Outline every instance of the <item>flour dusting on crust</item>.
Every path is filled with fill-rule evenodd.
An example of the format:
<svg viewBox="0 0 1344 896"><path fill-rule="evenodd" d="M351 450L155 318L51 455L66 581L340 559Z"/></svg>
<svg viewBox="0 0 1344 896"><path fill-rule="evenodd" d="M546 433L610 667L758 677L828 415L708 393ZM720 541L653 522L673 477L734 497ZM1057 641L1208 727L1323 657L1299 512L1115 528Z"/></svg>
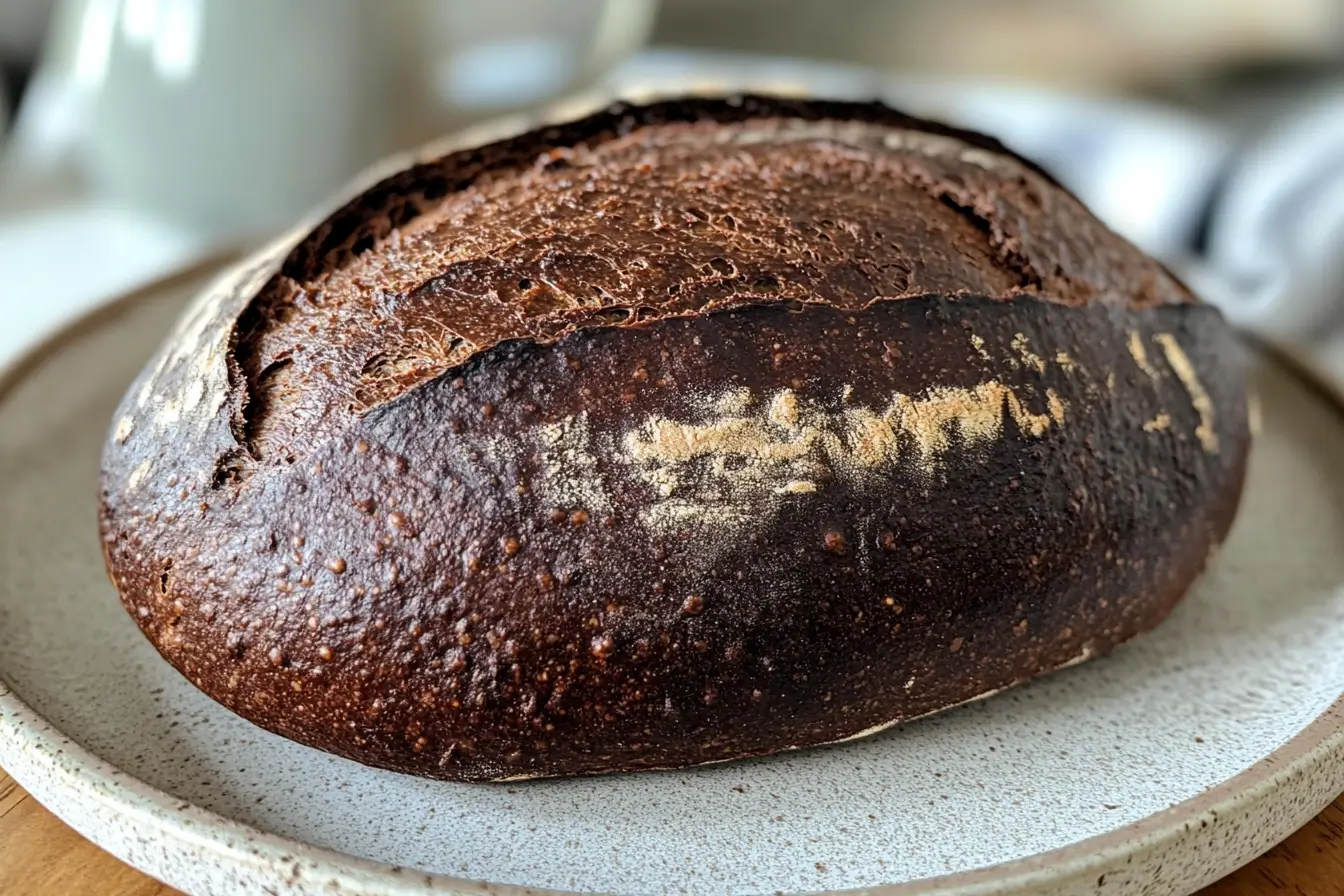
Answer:
<svg viewBox="0 0 1344 896"><path fill-rule="evenodd" d="M962 457L970 458L1003 435L1005 409L1020 433L1037 439L1065 420L1065 403L1053 390L1047 391L1045 412L1032 411L1013 389L993 379L971 387L937 387L918 397L896 393L886 409L853 408L830 414L786 388L756 404L752 413L713 416L701 422L686 422L653 415L623 436L618 457L658 495L643 516L651 530L663 533L678 530L691 522L739 528L773 516L793 496L817 492L830 481L859 482L905 458L928 477L944 466L958 436Z"/></svg>
<svg viewBox="0 0 1344 896"><path fill-rule="evenodd" d="M1150 361L1146 347L1143 342L1141 334L1137 331L1130 331L1128 339L1128 349L1137 366L1149 377L1154 380L1159 379L1159 374Z"/></svg>
<svg viewBox="0 0 1344 896"><path fill-rule="evenodd" d="M598 469L598 463L592 447L593 441L586 412L571 418L539 427L536 432L540 466L539 475L533 487L540 498L553 506L568 509L582 509L592 513L609 511L610 503Z"/></svg>
<svg viewBox="0 0 1344 896"><path fill-rule="evenodd" d="M1214 410L1212 401L1198 377L1193 364L1173 335L1169 333L1157 333L1152 337L1162 349L1168 363L1188 393L1193 407L1199 415L1200 421L1195 433L1205 451L1212 454L1219 453L1219 443L1214 424Z"/></svg>
<svg viewBox="0 0 1344 896"><path fill-rule="evenodd" d="M1016 352L1022 363L1042 374L1046 371L1046 361L1031 350L1029 341L1025 334L1017 333L1012 340L1011 347Z"/></svg>

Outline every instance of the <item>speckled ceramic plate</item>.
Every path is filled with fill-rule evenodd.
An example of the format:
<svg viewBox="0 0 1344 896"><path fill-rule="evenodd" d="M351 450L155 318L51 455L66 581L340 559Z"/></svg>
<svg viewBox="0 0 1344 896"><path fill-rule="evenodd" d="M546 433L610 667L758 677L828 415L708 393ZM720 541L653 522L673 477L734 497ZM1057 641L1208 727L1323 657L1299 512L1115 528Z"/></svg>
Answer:
<svg viewBox="0 0 1344 896"><path fill-rule="evenodd" d="M147 290L85 320L10 368L0 402L0 765L75 828L115 854L177 887L196 893L388 894L581 891L708 894L865 889L884 894L1186 894L1269 848L1344 789L1344 416L1302 380L1268 361L1255 373L1264 415L1241 516L1214 569L1162 629L1104 658L980 703L851 744L696 770L507 785L453 785L371 770L273 737L213 704L161 661L121 608L105 576L93 517L99 447L115 401L203 274L197 272Z"/></svg>

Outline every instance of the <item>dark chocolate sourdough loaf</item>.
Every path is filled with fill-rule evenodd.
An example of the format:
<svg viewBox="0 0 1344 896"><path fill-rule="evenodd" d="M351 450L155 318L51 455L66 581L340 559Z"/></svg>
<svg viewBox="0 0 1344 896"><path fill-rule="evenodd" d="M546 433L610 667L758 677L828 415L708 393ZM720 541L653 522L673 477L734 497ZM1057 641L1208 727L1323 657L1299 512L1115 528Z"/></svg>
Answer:
<svg viewBox="0 0 1344 896"><path fill-rule="evenodd" d="M123 401L105 451L101 524L108 564L125 605L161 653L208 695L272 732L373 765L446 779L487 780L691 765L845 740L974 699L1104 652L1164 619L1226 534L1239 499L1248 444L1243 352L1226 323L1156 263L1104 227L1046 174L993 141L870 105L753 98L630 106L412 165L364 192L315 228L249 261L203 295Z"/></svg>

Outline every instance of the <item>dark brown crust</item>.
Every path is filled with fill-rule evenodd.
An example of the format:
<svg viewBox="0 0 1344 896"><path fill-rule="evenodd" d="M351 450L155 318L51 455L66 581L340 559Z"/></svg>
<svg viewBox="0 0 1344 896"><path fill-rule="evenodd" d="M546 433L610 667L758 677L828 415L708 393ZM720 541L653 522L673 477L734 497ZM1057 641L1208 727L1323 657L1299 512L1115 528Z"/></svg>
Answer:
<svg viewBox="0 0 1344 896"><path fill-rule="evenodd" d="M476 780L688 765L835 741L962 702L1101 652L1157 624L1180 598L1228 529L1239 497L1247 444L1243 353L1224 321L1110 234L1130 257L1105 262L1072 294L949 295L904 293L845 302L824 275L805 297L749 297L608 326L589 319L544 334L503 332L438 373L359 408L321 416L305 436L249 446L250 352L285 323L263 314L284 247L213 291L123 402L105 453L102 524L108 564L125 604L164 656L215 699L268 729L372 765L445 778ZM666 114L718 119L744 106L684 104L619 112L482 150L481 157L529 160L546 147ZM348 217L390 204L386 184L290 251L283 268L296 283L352 264L334 247ZM898 119L900 127L931 127L873 107L755 103L753 115ZM313 389L341 390L303 376L272 395L285 414ZM1142 283L1107 280L1117 269L1158 272ZM421 168L392 182L408 190Z"/></svg>

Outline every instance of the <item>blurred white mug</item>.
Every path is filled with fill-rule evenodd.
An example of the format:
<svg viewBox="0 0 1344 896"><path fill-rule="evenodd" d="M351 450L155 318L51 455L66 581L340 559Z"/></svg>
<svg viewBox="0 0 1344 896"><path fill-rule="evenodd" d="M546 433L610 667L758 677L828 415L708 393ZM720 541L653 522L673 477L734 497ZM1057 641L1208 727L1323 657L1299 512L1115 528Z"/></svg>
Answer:
<svg viewBox="0 0 1344 896"><path fill-rule="evenodd" d="M474 120L525 109L585 86L643 42L650 27L654 0L390 0L62 0L30 101L45 108L25 111L18 124L43 133L27 143L49 153L69 152L93 193L155 213L212 239L251 237L285 227L377 157Z"/></svg>
<svg viewBox="0 0 1344 896"><path fill-rule="evenodd" d="M296 212L319 200L335 184L386 149L389 129L380 46L366 39L368 5L357 0L86 0L85 28L106 30L80 39L102 42L86 52L99 54L100 79L81 153L94 186L103 194L154 210L195 229L223 235L282 226Z"/></svg>

